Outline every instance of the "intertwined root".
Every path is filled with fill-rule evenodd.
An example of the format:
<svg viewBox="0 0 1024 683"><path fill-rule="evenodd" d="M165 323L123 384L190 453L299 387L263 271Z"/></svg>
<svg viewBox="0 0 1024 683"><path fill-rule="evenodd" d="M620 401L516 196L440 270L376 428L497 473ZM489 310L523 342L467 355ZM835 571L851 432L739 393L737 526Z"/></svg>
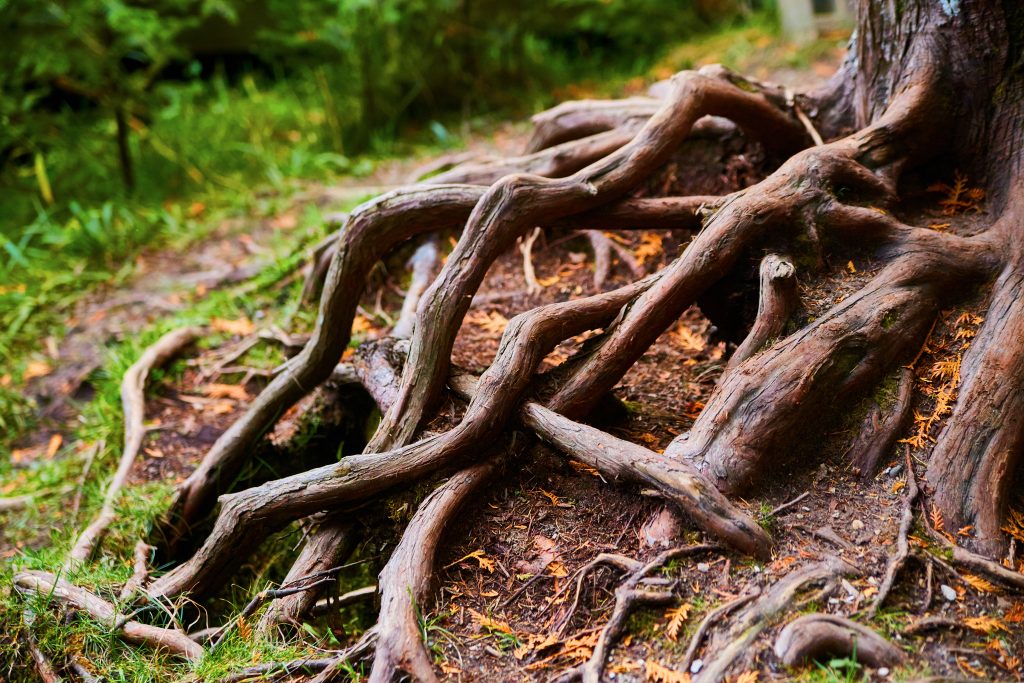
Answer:
<svg viewBox="0 0 1024 683"><path fill-rule="evenodd" d="M932 465L935 500L953 520L977 523L979 547L996 547L1007 472L1024 441L1024 359L997 346L1003 335L1024 336L1021 258L1006 255L1010 218L988 232L966 238L905 225L888 214L900 169L920 158L919 139L908 131L930 102L925 90L909 88L894 99L885 115L854 135L809 148L820 137L787 94L714 67L675 76L668 98L568 104L540 115L526 155L515 159L464 165L363 204L319 251L329 268L314 267L309 292L326 270L316 327L308 343L215 445L181 488L163 530L165 546L174 544L211 510L257 441L286 409L336 371L368 274L378 260L412 237L464 225L460 241L416 306L410 341L367 347L343 373L364 383L386 414L366 451L326 466L222 496L214 527L194 555L145 587L149 600L214 591L270 531L324 512L289 576L308 576L342 562L352 538L346 509L422 479L455 472L421 504L380 576L381 609L378 624L356 650L377 649L370 680L384 682L404 673L418 680L435 680L434 668L420 640L416 614L430 601L434 558L443 529L504 462L520 458L525 446L509 447L508 431L521 429L613 479L652 489L683 512L695 525L732 549L763 559L771 556L771 538L726 495L741 492L812 422L823 404L862 396L921 347L937 313L966 281L979 282L1002 270L988 320L964 364L963 401L951 417ZM479 379L451 371L450 359L457 331L488 269L498 256L536 226L582 229L677 228L696 231L691 244L665 269L612 291L535 308L509 322L494 362ZM661 455L580 422L682 313L744 262L762 257L759 315L694 426ZM792 155L765 180L726 197L629 198L698 129L715 129L707 115L727 117L771 152ZM795 572L760 595L746 597L708 619L748 604L732 625L712 635L703 681L721 679L747 647L809 585L832 584L851 568L826 560ZM798 304L793 262L800 256L823 267L836 245L865 243L884 248L888 261L861 290L834 304L801 329L784 337ZM872 637L847 623L806 619L779 637L779 657L799 660L828 640L838 650L853 637ZM618 604L592 661L569 675L597 681L632 601L648 599L642 584L656 563L628 565ZM432 407L447 389L469 400L465 415L450 431L415 438ZM536 374L545 355L567 338L600 329L582 353L540 380ZM300 619L316 599L314 591L273 603L263 617L262 628ZM858 465L870 473L888 445L857 451ZM872 641L876 661L896 661L886 643ZM339 673L336 660L316 666L323 681ZM889 445L898 427L898 417L882 431ZM966 463L978 476L953 482ZM1015 378L991 390L997 372ZM712 625L700 628L687 660ZM958 549L964 562L985 561Z"/></svg>

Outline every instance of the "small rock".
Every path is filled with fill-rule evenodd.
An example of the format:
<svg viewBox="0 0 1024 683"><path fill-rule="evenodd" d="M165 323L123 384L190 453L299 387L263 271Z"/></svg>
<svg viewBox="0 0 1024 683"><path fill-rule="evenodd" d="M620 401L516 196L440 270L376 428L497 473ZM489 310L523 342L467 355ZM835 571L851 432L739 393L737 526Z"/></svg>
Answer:
<svg viewBox="0 0 1024 683"><path fill-rule="evenodd" d="M837 510L832 513L832 518L834 519L838 519L840 516L840 512Z"/></svg>
<svg viewBox="0 0 1024 683"><path fill-rule="evenodd" d="M862 530L865 526L863 522L858 519L854 519L851 524L851 529L856 530Z"/></svg>
<svg viewBox="0 0 1024 683"><path fill-rule="evenodd" d="M890 475L894 477L902 473L903 469L903 464L898 464L890 468Z"/></svg>
<svg viewBox="0 0 1024 683"><path fill-rule="evenodd" d="M882 667L877 670L878 675L884 677L888 676L890 672L890 670L886 667Z"/></svg>
<svg viewBox="0 0 1024 683"><path fill-rule="evenodd" d="M697 564L697 570L703 573L707 573L710 569L710 563L701 562Z"/></svg>
<svg viewBox="0 0 1024 683"><path fill-rule="evenodd" d="M690 670L690 674L696 674L703 668L703 663L702 659L696 659L691 663Z"/></svg>
<svg viewBox="0 0 1024 683"><path fill-rule="evenodd" d="M955 590L951 587L945 584L940 585L940 590L943 596L947 601L952 602L957 599L957 594Z"/></svg>

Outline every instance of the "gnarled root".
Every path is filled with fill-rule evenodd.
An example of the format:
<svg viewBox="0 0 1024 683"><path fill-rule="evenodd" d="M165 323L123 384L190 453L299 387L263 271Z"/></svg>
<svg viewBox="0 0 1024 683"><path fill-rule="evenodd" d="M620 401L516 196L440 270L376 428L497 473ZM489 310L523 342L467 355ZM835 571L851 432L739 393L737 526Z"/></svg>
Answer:
<svg viewBox="0 0 1024 683"><path fill-rule="evenodd" d="M671 585L658 587L648 584L648 576L672 559L715 549L712 545L696 545L671 549L658 554L651 562L643 563L623 557L621 564L628 567L629 575L615 588L615 604L611 615L602 630L589 659L581 665L563 674L558 680L563 681L581 680L585 683L600 683L612 647L621 634L631 613L637 606L670 604L675 598Z"/></svg>
<svg viewBox="0 0 1024 683"><path fill-rule="evenodd" d="M798 304L795 274L795 269L790 259L774 254L768 254L762 259L760 268L759 304L756 319L747 336L730 358L726 368L727 372L758 352L768 342L782 333L790 316Z"/></svg>
<svg viewBox="0 0 1024 683"><path fill-rule="evenodd" d="M189 560L156 581L150 588L151 595L168 596L188 591L205 592L219 584L231 567L268 532L300 517L369 498L455 463L505 426L544 355L565 338L608 323L620 308L657 280L657 275L616 290L583 299L549 305L515 317L507 326L494 364L480 377L479 389L460 423L452 430L391 451L350 456L338 463L311 470L221 498L221 509L214 527L201 548Z"/></svg>
<svg viewBox="0 0 1024 683"><path fill-rule="evenodd" d="M851 620L833 615L821 614L804 615L786 625L776 640L774 648L776 654L785 665L793 666L828 657L850 657L867 666L874 668L898 666L906 660L903 652L883 638L876 632Z"/></svg>
<svg viewBox="0 0 1024 683"><path fill-rule="evenodd" d="M898 372L899 377L893 402L884 411L877 401L872 402L859 433L849 451L849 460L863 478L874 476L883 460L890 453L898 435L906 425L911 414L914 378L914 371L908 367L901 367Z"/></svg>
<svg viewBox="0 0 1024 683"><path fill-rule="evenodd" d="M45 572L27 571L15 575L13 582L16 589L22 592L55 600L87 614L92 618L120 632L128 642L145 644L163 649L190 660L196 660L203 654L203 648L191 639L182 631L154 626L131 620L117 612L114 606L105 600L87 591Z"/></svg>
<svg viewBox="0 0 1024 683"><path fill-rule="evenodd" d="M302 577L317 575L336 567L348 557L356 544L356 531L349 520L330 518L318 521L314 529L309 530L309 537L281 585L292 585ZM299 620L310 612L316 602L322 586L308 588L274 599L263 613L258 626L266 634L282 624L299 624Z"/></svg>
<svg viewBox="0 0 1024 683"><path fill-rule="evenodd" d="M491 459L458 472L423 501L403 534L402 539L380 574L381 608L377 624L378 636L374 661L369 679L370 683L389 683L402 672L418 681L436 681L432 664L422 641L418 620L431 603L434 562L442 532L450 525L468 497L490 479L498 464Z"/></svg>
<svg viewBox="0 0 1024 683"><path fill-rule="evenodd" d="M367 275L379 259L398 244L414 235L461 222L480 195L480 188L468 186L423 186L394 191L364 204L352 213L343 232L340 247L333 260L313 335L300 354L290 360L285 369L259 394L246 412L218 439L197 468L180 487L162 531L167 545L172 545L195 522L209 511L218 493L231 480L255 441L272 427L278 416L329 376L349 339L358 299L354 294L364 289Z"/></svg>
<svg viewBox="0 0 1024 683"><path fill-rule="evenodd" d="M424 300L422 314L430 323L419 327L414 335L399 398L384 417L369 448L380 450L409 442L431 402L438 396L448 369L449 358L458 325L492 260L527 230L607 203L622 196L665 162L703 114L727 115L770 147L792 151L808 144L804 128L786 111L778 93L738 86L743 81L722 69L683 73L676 76L673 95L627 145L571 176L557 180L523 175L506 176L494 184L475 207L460 241Z"/></svg>
<svg viewBox="0 0 1024 683"><path fill-rule="evenodd" d="M196 327L186 327L169 332L147 349L125 374L121 386L121 394L124 424L124 446L118 468L107 489L100 513L81 534L69 554L67 562L68 566L88 560L115 517L114 505L126 481L145 437L144 414L145 408L144 393L146 380L151 369L161 366L202 335L204 329Z"/></svg>
<svg viewBox="0 0 1024 683"><path fill-rule="evenodd" d="M706 660L697 678L698 683L718 683L737 662L749 654L749 646L761 632L792 606L799 592L814 584L826 584L823 594L841 575L852 573L853 568L837 558L828 558L817 563L795 570L763 592L759 598L743 611L727 630L712 638L707 648L710 658Z"/></svg>

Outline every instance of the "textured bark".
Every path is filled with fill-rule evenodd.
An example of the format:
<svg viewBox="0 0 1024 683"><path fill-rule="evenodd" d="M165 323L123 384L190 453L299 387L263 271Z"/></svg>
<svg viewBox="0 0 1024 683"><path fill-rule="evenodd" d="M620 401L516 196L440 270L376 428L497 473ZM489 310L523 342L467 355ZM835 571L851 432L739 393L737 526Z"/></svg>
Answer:
<svg viewBox="0 0 1024 683"><path fill-rule="evenodd" d="M903 652L872 630L846 618L824 614L812 614L803 616L789 623L781 632L775 643L775 652L785 666L793 666L806 663L812 660L826 660L830 658L851 658L871 668L896 667L903 663L906 658Z"/></svg>
<svg viewBox="0 0 1024 683"><path fill-rule="evenodd" d="M774 254L769 254L762 259L760 269L759 305L756 319L747 336L730 358L726 368L727 372L762 349L768 342L782 333L789 318L798 303L794 265L789 260Z"/></svg>

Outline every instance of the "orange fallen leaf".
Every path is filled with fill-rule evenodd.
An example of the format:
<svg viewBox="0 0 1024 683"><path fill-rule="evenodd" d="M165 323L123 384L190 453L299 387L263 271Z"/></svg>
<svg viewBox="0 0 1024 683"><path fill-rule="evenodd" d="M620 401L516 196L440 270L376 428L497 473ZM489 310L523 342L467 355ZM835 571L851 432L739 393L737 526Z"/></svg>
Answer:
<svg viewBox="0 0 1024 683"><path fill-rule="evenodd" d="M251 334L255 331L255 326L248 318L241 318L236 320L232 320L217 318L212 318L210 324L213 330L233 335L244 336Z"/></svg>
<svg viewBox="0 0 1024 683"><path fill-rule="evenodd" d="M58 433L51 436L49 440L45 455L46 459L52 459L59 449L63 441L62 435Z"/></svg>
<svg viewBox="0 0 1024 683"><path fill-rule="evenodd" d="M230 398L235 400L244 401L249 399L249 395L247 391L243 386L237 385L218 383L212 383L204 386L203 393L212 398Z"/></svg>
<svg viewBox="0 0 1024 683"><path fill-rule="evenodd" d="M52 372L52 366L45 361L35 360L28 363L22 375L22 380L26 382L36 378L48 375Z"/></svg>

